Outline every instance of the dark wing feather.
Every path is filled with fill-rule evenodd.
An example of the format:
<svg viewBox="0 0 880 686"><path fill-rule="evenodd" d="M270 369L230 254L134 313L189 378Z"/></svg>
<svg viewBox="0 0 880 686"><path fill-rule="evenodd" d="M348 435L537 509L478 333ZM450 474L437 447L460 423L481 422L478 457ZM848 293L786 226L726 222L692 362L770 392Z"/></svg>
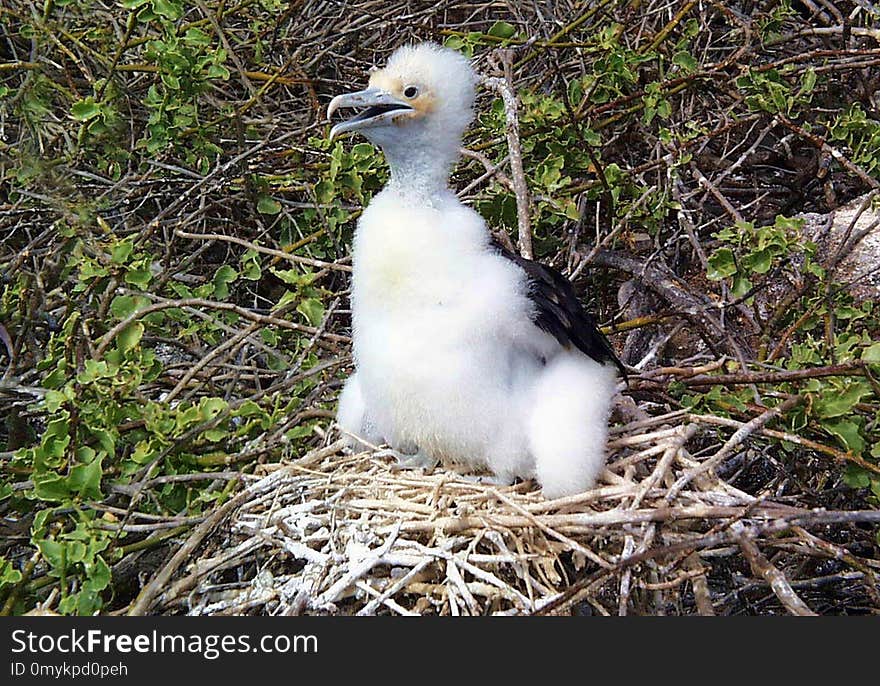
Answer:
<svg viewBox="0 0 880 686"><path fill-rule="evenodd" d="M588 356L600 363L613 363L626 378L626 370L608 341L599 330L591 316L586 312L577 297L571 282L555 269L520 256L507 250L493 239L492 247L497 253L516 264L526 273L529 283L529 296L535 305L535 324L544 331L551 335L564 347L574 346Z"/></svg>

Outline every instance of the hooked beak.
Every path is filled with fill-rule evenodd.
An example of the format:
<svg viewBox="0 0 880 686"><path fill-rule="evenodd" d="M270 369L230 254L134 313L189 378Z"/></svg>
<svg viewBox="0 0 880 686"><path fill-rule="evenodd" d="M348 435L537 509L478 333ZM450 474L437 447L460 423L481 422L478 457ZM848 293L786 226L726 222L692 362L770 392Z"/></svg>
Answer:
<svg viewBox="0 0 880 686"><path fill-rule="evenodd" d="M329 120L338 109L345 108L366 108L364 111L351 118L332 127L329 137L331 141L342 133L380 126L389 123L413 110L410 105L396 98L388 92L378 88L372 87L362 91L339 95L333 98L328 107L327 116Z"/></svg>

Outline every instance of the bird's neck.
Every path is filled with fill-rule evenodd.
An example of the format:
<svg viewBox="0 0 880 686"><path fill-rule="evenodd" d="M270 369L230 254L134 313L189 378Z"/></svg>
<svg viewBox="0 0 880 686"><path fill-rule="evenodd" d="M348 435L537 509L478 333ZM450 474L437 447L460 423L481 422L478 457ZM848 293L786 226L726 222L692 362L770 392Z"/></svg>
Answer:
<svg viewBox="0 0 880 686"><path fill-rule="evenodd" d="M458 156L458 144L444 148L414 145L410 147L397 146L387 147L384 150L391 172L388 188L399 195L417 201L429 201L445 194L448 190L448 182L450 171Z"/></svg>

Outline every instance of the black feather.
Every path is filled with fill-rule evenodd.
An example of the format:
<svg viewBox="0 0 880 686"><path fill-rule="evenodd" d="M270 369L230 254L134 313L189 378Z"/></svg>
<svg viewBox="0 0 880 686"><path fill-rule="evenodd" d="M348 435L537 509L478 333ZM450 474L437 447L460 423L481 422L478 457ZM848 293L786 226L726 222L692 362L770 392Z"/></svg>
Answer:
<svg viewBox="0 0 880 686"><path fill-rule="evenodd" d="M528 295L535 305L534 323L541 329L554 337L565 348L573 346L597 362L614 364L626 379L626 370L607 339L599 330L593 319L585 310L578 299L570 281L555 269L512 253L493 239L490 244L497 253L516 264L526 273L529 284Z"/></svg>

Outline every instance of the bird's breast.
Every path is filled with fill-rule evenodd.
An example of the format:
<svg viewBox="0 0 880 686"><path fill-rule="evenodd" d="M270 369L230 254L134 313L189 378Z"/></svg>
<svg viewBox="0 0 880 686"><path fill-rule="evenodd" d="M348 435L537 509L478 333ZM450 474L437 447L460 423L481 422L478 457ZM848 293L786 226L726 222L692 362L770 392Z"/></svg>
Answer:
<svg viewBox="0 0 880 686"><path fill-rule="evenodd" d="M376 208L370 206L359 224L354 251L353 302L356 308L367 308L374 311L403 311L407 312L455 302L463 296L470 275L473 271L473 248L461 240L460 226L443 226L444 213L434 210L380 206Z"/></svg>
<svg viewBox="0 0 880 686"><path fill-rule="evenodd" d="M420 287L418 276L421 261L417 252L398 242L389 242L381 245L377 243L367 246L356 255L353 284L354 296L359 301L381 309L414 303L424 298L424 288Z"/></svg>

